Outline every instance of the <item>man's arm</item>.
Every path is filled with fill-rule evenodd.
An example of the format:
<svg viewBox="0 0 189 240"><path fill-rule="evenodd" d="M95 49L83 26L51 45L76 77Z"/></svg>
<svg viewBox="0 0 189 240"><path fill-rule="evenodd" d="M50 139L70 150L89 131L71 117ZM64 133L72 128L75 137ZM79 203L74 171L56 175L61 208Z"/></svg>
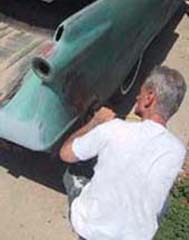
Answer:
<svg viewBox="0 0 189 240"><path fill-rule="evenodd" d="M67 139L63 145L60 150L60 158L64 161L70 163L74 163L79 161L73 150L72 146L75 139L84 135L97 126L99 126L98 125L111 120L115 117L115 113L110 109L103 107L102 107L87 124L82 127L74 133Z"/></svg>

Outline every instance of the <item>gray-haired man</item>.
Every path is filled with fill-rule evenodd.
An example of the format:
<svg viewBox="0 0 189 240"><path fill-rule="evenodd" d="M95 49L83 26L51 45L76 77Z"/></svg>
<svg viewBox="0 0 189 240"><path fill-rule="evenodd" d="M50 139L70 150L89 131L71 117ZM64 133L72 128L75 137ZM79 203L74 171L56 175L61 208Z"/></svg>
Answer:
<svg viewBox="0 0 189 240"><path fill-rule="evenodd" d="M157 231L159 218L170 190L177 175L182 166L185 154L185 149L180 141L167 130L166 125L167 121L178 109L183 99L186 89L186 85L181 74L175 70L165 67L156 67L152 72L142 87L138 97L135 112L142 118L142 122L131 122L118 119L114 119L115 115L111 110L104 108L97 112L94 117L90 122L75 133L65 142L61 149L60 153L61 159L69 163L82 162L97 156L98 159L94 169L94 174L90 181L82 188L78 181L74 189L68 173L65 176L65 184L72 199L71 204L71 221L75 230L79 235L88 240L151 240Z"/></svg>

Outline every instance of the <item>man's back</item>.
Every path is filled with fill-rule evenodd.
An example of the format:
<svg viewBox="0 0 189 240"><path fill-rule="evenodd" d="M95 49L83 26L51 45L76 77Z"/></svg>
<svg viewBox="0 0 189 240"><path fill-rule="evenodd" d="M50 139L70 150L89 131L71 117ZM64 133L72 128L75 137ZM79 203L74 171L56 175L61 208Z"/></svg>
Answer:
<svg viewBox="0 0 189 240"><path fill-rule="evenodd" d="M152 238L157 228L157 218L161 211L166 198L174 180L183 162L185 151L181 143L161 125L149 120L137 123L127 122L117 119L99 126L84 136L74 141L73 150L77 157L83 161L98 154L98 161L95 167L95 173L91 181L83 190L81 194L72 204L72 222L75 229L84 237L89 240L106 240L111 239L118 240L147 240Z"/></svg>

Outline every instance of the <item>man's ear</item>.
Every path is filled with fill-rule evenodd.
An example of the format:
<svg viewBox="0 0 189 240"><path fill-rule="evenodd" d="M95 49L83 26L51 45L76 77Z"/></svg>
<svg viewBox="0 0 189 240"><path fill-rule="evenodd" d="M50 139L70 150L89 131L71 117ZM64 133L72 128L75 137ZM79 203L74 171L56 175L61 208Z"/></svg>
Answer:
<svg viewBox="0 0 189 240"><path fill-rule="evenodd" d="M154 91L150 90L149 89L146 95L145 104L145 108L150 108L148 107L152 106L155 101L155 95Z"/></svg>

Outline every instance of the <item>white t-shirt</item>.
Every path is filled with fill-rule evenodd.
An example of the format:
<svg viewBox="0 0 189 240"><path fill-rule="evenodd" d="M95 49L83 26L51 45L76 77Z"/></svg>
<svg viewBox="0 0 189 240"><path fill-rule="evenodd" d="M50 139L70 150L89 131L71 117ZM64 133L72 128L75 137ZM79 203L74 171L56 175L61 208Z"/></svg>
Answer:
<svg viewBox="0 0 189 240"><path fill-rule="evenodd" d="M179 140L175 137L165 128L161 125L150 120L146 120L142 122L132 122L116 119L100 125L82 137L75 139L73 146L73 150L76 155L82 162L98 155L98 160L94 170L95 170L93 178L83 189L80 196L73 201L71 218L73 226L76 232L88 240L151 240L157 230L158 226L157 220L169 192L178 173L182 166L185 154L185 149Z"/></svg>

